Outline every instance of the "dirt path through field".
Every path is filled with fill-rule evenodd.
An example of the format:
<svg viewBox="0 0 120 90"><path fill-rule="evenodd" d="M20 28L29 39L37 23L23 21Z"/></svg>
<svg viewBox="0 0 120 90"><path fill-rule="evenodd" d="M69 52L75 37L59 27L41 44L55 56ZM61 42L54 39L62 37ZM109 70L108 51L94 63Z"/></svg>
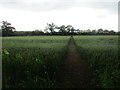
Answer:
<svg viewBox="0 0 120 90"><path fill-rule="evenodd" d="M63 66L62 70L62 74L60 79L61 83L61 87L66 87L70 88L73 87L88 88L90 83L90 73L88 69L88 67L84 60L82 60L76 48L75 43L73 37L71 37L70 40L68 50L67 57Z"/></svg>

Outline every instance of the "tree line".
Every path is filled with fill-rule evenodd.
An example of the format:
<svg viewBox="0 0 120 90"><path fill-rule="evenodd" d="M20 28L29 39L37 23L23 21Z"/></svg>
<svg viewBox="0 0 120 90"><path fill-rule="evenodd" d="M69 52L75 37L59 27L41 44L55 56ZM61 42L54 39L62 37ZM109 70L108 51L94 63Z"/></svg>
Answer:
<svg viewBox="0 0 120 90"><path fill-rule="evenodd" d="M97 30L89 30L91 29L85 30L76 29L71 25L64 25L58 26L53 23L48 24L48 22L44 30L37 30L39 29L32 31L16 31L16 29L12 26L10 25L12 24L6 21L2 21L1 23L3 24L0 26L0 33L1 33L0 35L5 36L33 36L38 35L36 36L43 35L64 35L62 36L69 35L120 35L120 31L116 32L113 30L108 30L106 29L104 30L101 28Z"/></svg>

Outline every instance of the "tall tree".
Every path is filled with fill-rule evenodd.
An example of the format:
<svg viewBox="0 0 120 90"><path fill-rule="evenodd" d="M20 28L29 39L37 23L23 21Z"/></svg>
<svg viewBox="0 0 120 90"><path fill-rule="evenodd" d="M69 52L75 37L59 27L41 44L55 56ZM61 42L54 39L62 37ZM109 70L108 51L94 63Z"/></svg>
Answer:
<svg viewBox="0 0 120 90"><path fill-rule="evenodd" d="M109 34L114 35L115 33L115 31L111 30L110 29Z"/></svg>
<svg viewBox="0 0 120 90"><path fill-rule="evenodd" d="M56 25L54 23L48 24L47 22L46 30L49 30L51 34L51 35L55 32L54 29L56 29Z"/></svg>
<svg viewBox="0 0 120 90"><path fill-rule="evenodd" d="M67 28L67 32L70 33L71 31L72 30L73 30L73 29L72 25L67 25L66 28ZM73 31L72 31L72 32L73 32Z"/></svg>
<svg viewBox="0 0 120 90"><path fill-rule="evenodd" d="M102 29L98 29L98 34L103 34L103 29L101 28Z"/></svg>
<svg viewBox="0 0 120 90"><path fill-rule="evenodd" d="M95 34L98 32L96 30L92 30L92 34L96 35Z"/></svg>
<svg viewBox="0 0 120 90"><path fill-rule="evenodd" d="M63 25L59 27L58 28L60 33L61 31L62 35L65 35L67 31L66 32L66 27L67 26Z"/></svg>
<svg viewBox="0 0 120 90"><path fill-rule="evenodd" d="M109 32L106 28L103 32L105 33L103 34L109 34Z"/></svg>
<svg viewBox="0 0 120 90"><path fill-rule="evenodd" d="M91 30L89 29L87 30L86 31L87 34L91 34Z"/></svg>
<svg viewBox="0 0 120 90"><path fill-rule="evenodd" d="M71 32L73 35L75 30L73 26L71 29Z"/></svg>
<svg viewBox="0 0 120 90"><path fill-rule="evenodd" d="M2 32L2 36L13 36L14 34L14 32L12 32L16 29L10 25L12 24L6 21L3 21L1 22L2 24L1 28Z"/></svg>

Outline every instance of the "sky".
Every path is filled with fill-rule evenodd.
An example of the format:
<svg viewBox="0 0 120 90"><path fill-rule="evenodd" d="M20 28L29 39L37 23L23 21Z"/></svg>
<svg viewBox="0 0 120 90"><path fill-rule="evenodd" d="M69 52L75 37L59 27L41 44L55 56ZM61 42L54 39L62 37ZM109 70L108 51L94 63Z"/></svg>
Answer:
<svg viewBox="0 0 120 90"><path fill-rule="evenodd" d="M59 26L64 25L71 25L76 29L84 30L91 29L101 29L99 28L105 29L118 31L118 1L120 0L0 0L0 21L7 21L11 23L14 28L15 26L17 32L18 31L33 31L37 29L40 30L44 30L46 26L47 23L52 23L52 22Z"/></svg>

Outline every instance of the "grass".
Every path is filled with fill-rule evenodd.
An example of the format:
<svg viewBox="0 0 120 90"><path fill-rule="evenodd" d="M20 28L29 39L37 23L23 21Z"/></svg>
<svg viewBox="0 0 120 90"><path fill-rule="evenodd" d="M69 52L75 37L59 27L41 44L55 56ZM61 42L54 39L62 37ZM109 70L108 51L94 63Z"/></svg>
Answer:
<svg viewBox="0 0 120 90"><path fill-rule="evenodd" d="M118 52L120 52L118 48L118 36L74 36L76 43L77 48L80 53L81 57L87 62L90 69L92 73L92 82L91 87L96 88L120 88L120 60L118 58Z"/></svg>
<svg viewBox="0 0 120 90"><path fill-rule="evenodd" d="M3 88L20 88L18 87L25 88L48 88L57 87L56 82L56 78L58 71L59 73L60 67L61 67L65 57L67 49L69 37L62 36L55 37L57 36L37 36L33 37L27 36L29 37L5 37L1 40L3 40L3 54L2 58L3 70Z"/></svg>

